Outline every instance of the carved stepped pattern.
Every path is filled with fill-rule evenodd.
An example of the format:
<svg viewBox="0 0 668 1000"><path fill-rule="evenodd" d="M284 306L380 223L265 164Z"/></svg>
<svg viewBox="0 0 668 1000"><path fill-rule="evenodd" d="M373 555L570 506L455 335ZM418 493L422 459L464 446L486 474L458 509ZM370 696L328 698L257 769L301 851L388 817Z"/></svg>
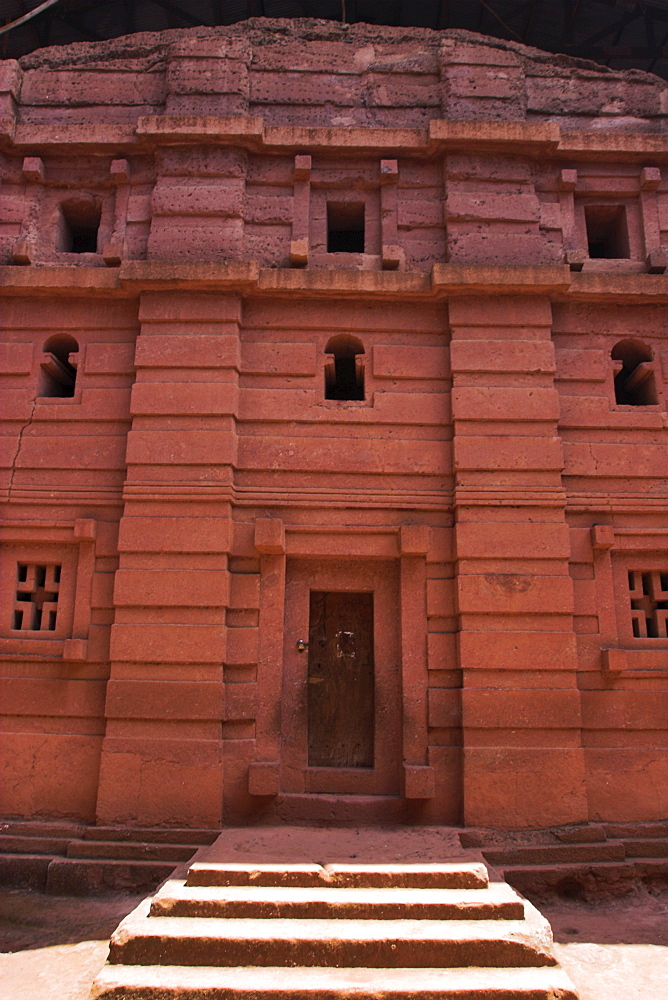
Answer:
<svg viewBox="0 0 668 1000"><path fill-rule="evenodd" d="M218 831L186 829L93 827L81 824L25 821L3 821L0 825L0 885L28 887L54 895L93 895L104 891L123 890L135 892L150 891L173 872L176 864L187 862L202 845L209 844L216 838Z"/></svg>
<svg viewBox="0 0 668 1000"><path fill-rule="evenodd" d="M172 879L124 920L111 939L109 961L92 988L93 1000L279 1000L323 1000L338 997L438 1000L575 1000L577 995L552 954L550 927L540 914L504 882L489 884L486 868L480 863L426 864L301 864L209 863L204 860L191 866L185 879Z"/></svg>
<svg viewBox="0 0 668 1000"><path fill-rule="evenodd" d="M465 830L459 835L462 846L480 848L486 862L495 867L511 885L522 891L539 895L557 893L574 897L596 895L602 891L630 891L640 882L668 882L668 822L618 824L604 823L559 828L534 832L520 842L487 830Z"/></svg>

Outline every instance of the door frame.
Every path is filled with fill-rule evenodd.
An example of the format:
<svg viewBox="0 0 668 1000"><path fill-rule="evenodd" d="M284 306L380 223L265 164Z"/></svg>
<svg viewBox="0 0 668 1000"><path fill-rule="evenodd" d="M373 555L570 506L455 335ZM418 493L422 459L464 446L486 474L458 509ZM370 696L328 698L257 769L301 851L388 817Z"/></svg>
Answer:
<svg viewBox="0 0 668 1000"><path fill-rule="evenodd" d="M429 758L428 737L428 659L427 622L429 595L426 560L430 547L430 528L425 524L367 527L360 529L302 526L286 526L280 517L257 517L254 526L254 547L260 557L260 598L257 661L257 690L255 758L248 763L248 790L251 795L276 796L281 792L282 704L286 577L287 556L322 566L345 555L348 566L368 566L378 562L392 565L399 580L399 606L396 620L400 641L399 701L402 720L401 747L403 758L402 795L408 799L426 799L435 795L435 774Z"/></svg>
<svg viewBox="0 0 668 1000"><path fill-rule="evenodd" d="M281 704L281 748L280 788L285 793L395 795L400 794L402 755L401 678L401 638L399 624L400 593L397 561L369 561L288 559L286 570L285 615ZM299 639L308 639L311 591L374 593L374 764L373 768L313 767L308 765L307 707L308 703L308 650L299 650Z"/></svg>

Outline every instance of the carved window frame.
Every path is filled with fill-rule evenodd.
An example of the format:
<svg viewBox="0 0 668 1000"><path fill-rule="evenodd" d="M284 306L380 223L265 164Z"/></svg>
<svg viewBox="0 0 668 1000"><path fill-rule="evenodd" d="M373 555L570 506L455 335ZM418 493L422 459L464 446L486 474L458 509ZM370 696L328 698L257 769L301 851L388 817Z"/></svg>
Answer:
<svg viewBox="0 0 668 1000"><path fill-rule="evenodd" d="M77 337L79 347L78 351L70 356L70 361L76 369L76 378L73 395L63 397L38 395L42 365L48 362L50 355L44 352L44 345L49 339L49 335L41 336L34 346L32 368L32 376L35 388L35 405L41 407L55 407L80 405L82 401L82 386L85 364L86 345ZM70 334L69 330L57 331ZM41 415L46 412L41 408ZM57 415L54 410L53 415Z"/></svg>
<svg viewBox="0 0 668 1000"><path fill-rule="evenodd" d="M87 645L91 621L91 600L96 550L97 521L91 519L77 519L73 521L32 522L22 521L5 522L0 528L0 591L2 598L0 609L0 655L7 659L39 658L53 660L86 660L88 652ZM13 629L13 614L17 585L17 565L26 564L61 565L61 574L55 630L34 631Z"/></svg>
<svg viewBox="0 0 668 1000"><path fill-rule="evenodd" d="M601 646L601 669L611 677L621 674L632 677L668 676L668 637L634 636L628 573L632 571L664 573L668 571L668 532L649 529L617 528L598 524L591 527L591 538Z"/></svg>

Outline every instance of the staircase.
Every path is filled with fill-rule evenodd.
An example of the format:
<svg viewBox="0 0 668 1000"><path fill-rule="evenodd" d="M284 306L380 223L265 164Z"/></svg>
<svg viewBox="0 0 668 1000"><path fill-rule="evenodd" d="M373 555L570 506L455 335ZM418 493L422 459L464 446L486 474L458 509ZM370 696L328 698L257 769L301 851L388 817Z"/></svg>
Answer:
<svg viewBox="0 0 668 1000"><path fill-rule="evenodd" d="M178 863L187 862L202 845L210 844L218 835L218 830L104 827L70 823L7 820L0 822L0 885L32 889L54 895L93 895L113 891L149 892L171 874Z"/></svg>
<svg viewBox="0 0 668 1000"><path fill-rule="evenodd" d="M486 862L496 868L511 885L523 892L538 898L557 895L567 898L591 900L604 895L622 895L631 891L641 884L668 884L668 823L618 823L590 824L517 834L486 830L468 829L459 833L462 846L479 848Z"/></svg>
<svg viewBox="0 0 668 1000"><path fill-rule="evenodd" d="M328 863L238 860L233 852L220 851L218 843L191 865L185 878L172 878L121 923L111 939L109 961L94 984L90 1000L324 1000L353 996L358 1000L578 1000L574 989L552 954L550 927L541 915L504 882L489 883L486 867L477 860L376 863L356 859Z"/></svg>

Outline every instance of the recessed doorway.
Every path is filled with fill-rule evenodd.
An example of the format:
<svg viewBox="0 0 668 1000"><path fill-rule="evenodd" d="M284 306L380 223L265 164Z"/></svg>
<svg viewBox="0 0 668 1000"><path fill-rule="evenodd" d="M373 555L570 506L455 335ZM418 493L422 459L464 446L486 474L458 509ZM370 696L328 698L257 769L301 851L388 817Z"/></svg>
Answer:
<svg viewBox="0 0 668 1000"><path fill-rule="evenodd" d="M402 762L400 618L398 560L378 561L288 559L286 575L283 685L281 701L281 790L286 793L361 795L399 795Z"/></svg>

